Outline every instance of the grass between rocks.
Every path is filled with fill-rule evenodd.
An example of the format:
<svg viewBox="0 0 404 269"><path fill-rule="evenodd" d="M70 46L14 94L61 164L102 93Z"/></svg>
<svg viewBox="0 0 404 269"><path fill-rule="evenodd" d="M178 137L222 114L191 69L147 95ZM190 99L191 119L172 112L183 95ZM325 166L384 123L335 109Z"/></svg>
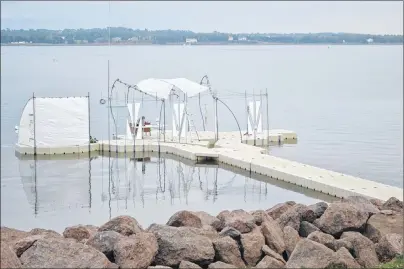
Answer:
<svg viewBox="0 0 404 269"><path fill-rule="evenodd" d="M400 255L396 257L396 258L389 262L381 265L380 264L379 268L404 268L404 256L402 255Z"/></svg>

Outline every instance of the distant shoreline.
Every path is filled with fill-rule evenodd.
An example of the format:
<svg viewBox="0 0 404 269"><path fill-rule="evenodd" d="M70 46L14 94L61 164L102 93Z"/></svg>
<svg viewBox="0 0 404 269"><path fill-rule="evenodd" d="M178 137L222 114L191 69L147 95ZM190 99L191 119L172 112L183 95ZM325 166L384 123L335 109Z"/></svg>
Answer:
<svg viewBox="0 0 404 269"><path fill-rule="evenodd" d="M22 46L26 47L39 46L110 46L108 45L115 46L188 46L249 46L274 46L279 45L286 46L284 45L297 46L295 45L302 46L321 46L356 46L360 45L367 46L381 45L392 46L397 45L402 46L402 43L371 43L373 44L355 43L340 44L330 43L211 43L207 42L197 44L187 45L183 43L170 43L164 44L142 43L98 43L76 44L57 44L37 43L15 44L5 43L1 43L1 46L11 46L16 47Z"/></svg>

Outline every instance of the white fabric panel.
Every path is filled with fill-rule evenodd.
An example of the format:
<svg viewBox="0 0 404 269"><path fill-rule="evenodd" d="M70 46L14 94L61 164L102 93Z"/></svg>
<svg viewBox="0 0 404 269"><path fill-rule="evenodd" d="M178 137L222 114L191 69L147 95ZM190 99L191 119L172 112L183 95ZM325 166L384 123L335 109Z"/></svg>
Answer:
<svg viewBox="0 0 404 269"><path fill-rule="evenodd" d="M165 79L161 79L149 78L151 79L142 80L136 85L140 90L157 97L164 99L168 99L172 89L175 87L185 93L190 97L194 96L204 91L207 91L209 88L192 81L185 78Z"/></svg>
<svg viewBox="0 0 404 269"><path fill-rule="evenodd" d="M249 109L249 113L251 116L253 122L250 121L250 117L248 117L248 130L249 134L252 134L254 130L255 127L257 132L257 133L261 133L263 128L262 123L262 113L260 113L260 105L261 105L260 101L251 101L248 103ZM254 109L255 107L255 111Z"/></svg>
<svg viewBox="0 0 404 269"><path fill-rule="evenodd" d="M21 146L34 147L34 137L33 106L33 99L29 99L27 103L24 108L20 119L18 135L18 142Z"/></svg>
<svg viewBox="0 0 404 269"><path fill-rule="evenodd" d="M177 103L173 105L174 110L173 119L173 129L174 131L173 136L178 137L178 134L181 123L184 117L184 121L182 130L181 134L181 138L185 138L187 134L188 124L187 114L183 114L185 106L185 104L180 102L179 107Z"/></svg>
<svg viewBox="0 0 404 269"><path fill-rule="evenodd" d="M71 97L67 98L35 98L35 111L36 143L37 147L52 147L73 146L88 145L89 141L89 126L88 103L87 97Z"/></svg>

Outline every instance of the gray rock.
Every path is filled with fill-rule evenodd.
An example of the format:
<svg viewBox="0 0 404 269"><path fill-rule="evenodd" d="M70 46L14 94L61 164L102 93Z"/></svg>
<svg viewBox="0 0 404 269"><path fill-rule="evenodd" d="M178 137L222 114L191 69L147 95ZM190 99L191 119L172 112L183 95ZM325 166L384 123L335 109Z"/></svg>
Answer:
<svg viewBox="0 0 404 269"><path fill-rule="evenodd" d="M375 246L376 252L380 262L384 262L383 263L391 261L394 258L399 255L403 255L403 236L400 234L385 234Z"/></svg>
<svg viewBox="0 0 404 269"><path fill-rule="evenodd" d="M399 212L402 214L403 214L403 201L401 201L394 197L392 197L386 201L382 206L382 210L390 210L394 211Z"/></svg>
<svg viewBox="0 0 404 269"><path fill-rule="evenodd" d="M194 263L187 261L181 261L179 267L179 269L203 269L200 266Z"/></svg>
<svg viewBox="0 0 404 269"><path fill-rule="evenodd" d="M11 248L9 244L5 241L2 240L1 244L0 261L0 268L20 268L23 266L22 265L16 254ZM20 238L17 236L12 239L8 238L6 239L12 241L15 239ZM8 231L11 232L11 230Z"/></svg>
<svg viewBox="0 0 404 269"><path fill-rule="evenodd" d="M208 268L211 269L216 269L233 268L237 268L236 266L229 264L219 261L217 261L217 262L209 264Z"/></svg>
<svg viewBox="0 0 404 269"><path fill-rule="evenodd" d="M348 241L352 244L354 253L354 257L355 257L357 262L363 267L368 268L374 268L378 266L379 262L375 249L375 247L371 240L370 240L358 232L345 232L341 235L341 239L344 239Z"/></svg>
<svg viewBox="0 0 404 269"><path fill-rule="evenodd" d="M104 254L89 246L66 239L65 240L57 238L51 238L47 239L40 239L34 242L35 243L21 255L20 260L25 268L107 268L111 267L111 262L106 258Z"/></svg>
<svg viewBox="0 0 404 269"><path fill-rule="evenodd" d="M265 244L262 248L263 253L268 256L275 259L284 264L286 263L282 256L277 253L273 250L271 249L266 245Z"/></svg>
<svg viewBox="0 0 404 269"><path fill-rule="evenodd" d="M167 225L175 227L187 227L202 228L202 222L200 218L195 214L192 212L183 210L176 213L171 217L167 223Z"/></svg>
<svg viewBox="0 0 404 269"><path fill-rule="evenodd" d="M256 211L251 211L250 214L254 217L256 225L261 225L263 222L268 221L273 221L273 219L265 212L267 211L261 210L254 210Z"/></svg>
<svg viewBox="0 0 404 269"><path fill-rule="evenodd" d="M289 226L293 228L297 231L299 230L300 226L300 222L303 221L313 222L315 220L315 216L313 211L308 207L304 205L300 204L296 204L290 208L277 219L277 220L282 230L285 226Z"/></svg>
<svg viewBox="0 0 404 269"><path fill-rule="evenodd" d="M0 234L1 242L11 243L11 242L20 240L21 239L30 235L28 232L11 228L10 228L3 226L0 229Z"/></svg>
<svg viewBox="0 0 404 269"><path fill-rule="evenodd" d="M324 213L318 220L318 226L324 233L330 234L334 236L338 236L342 233L346 231L359 231L363 230L370 214L360 209L355 205L351 203L339 202L335 202L330 205Z"/></svg>
<svg viewBox="0 0 404 269"><path fill-rule="evenodd" d="M318 203L308 206L314 213L314 214L316 218L320 218L328 207L328 204L324 202L318 202Z"/></svg>
<svg viewBox="0 0 404 269"><path fill-rule="evenodd" d="M158 247L157 241L153 233L148 233L144 232L138 234L127 237L123 237L115 244L114 249L114 256L116 264L118 264L120 268L146 268L151 265L152 262L157 253Z"/></svg>
<svg viewBox="0 0 404 269"><path fill-rule="evenodd" d="M358 207L358 209L359 209L366 212L370 215L376 214L380 212L381 211L366 198L362 196L350 196L342 200L342 202L350 203Z"/></svg>
<svg viewBox="0 0 404 269"><path fill-rule="evenodd" d="M244 251L243 255L244 257L245 262L246 260L248 266L255 266L260 259L262 255L262 246L265 245L265 239L259 228L257 226L252 232L244 234L241 235L241 243L243 247Z"/></svg>
<svg viewBox="0 0 404 269"><path fill-rule="evenodd" d="M221 212L218 216L218 217L222 222L224 226L232 227L242 233L246 233L250 232L256 227L255 220L253 216L247 212L243 210L233 210L235 211L227 212Z"/></svg>
<svg viewBox="0 0 404 269"><path fill-rule="evenodd" d="M334 244L335 238L332 236L328 234L326 234L320 231L314 231L316 232L312 232L307 238L308 239L319 243L331 249L334 249Z"/></svg>
<svg viewBox="0 0 404 269"><path fill-rule="evenodd" d="M205 212L201 211L195 211L197 212L192 212L196 215L201 219L202 225L207 225L211 226L217 231L221 231L223 228L224 227L222 223L218 218L211 215Z"/></svg>
<svg viewBox="0 0 404 269"><path fill-rule="evenodd" d="M257 268L284 268L286 264L272 257L268 256L264 256L264 258L254 267Z"/></svg>
<svg viewBox="0 0 404 269"><path fill-rule="evenodd" d="M370 202L380 210L382 210L382 207L384 202L382 200L373 198L368 200L370 201Z"/></svg>
<svg viewBox="0 0 404 269"><path fill-rule="evenodd" d="M72 238L78 241L81 241L85 239L89 239L93 233L94 234L97 230L98 228L94 226L77 225L75 226L68 227L64 230L63 235L66 238Z"/></svg>
<svg viewBox="0 0 404 269"><path fill-rule="evenodd" d="M261 231L265 238L265 243L272 249L278 253L281 254L285 251L285 244L283 238L283 232L278 223L274 221L267 221L261 224Z"/></svg>
<svg viewBox="0 0 404 269"><path fill-rule="evenodd" d="M31 235L33 236L28 236L21 239L12 243L12 248L13 250L16 254L19 257L39 239L43 239L43 236L41 235Z"/></svg>
<svg viewBox="0 0 404 269"><path fill-rule="evenodd" d="M118 241L124 237L124 236L114 231L105 231L101 232L98 232L91 237L90 238L86 243L88 245L96 249L101 252L111 261L115 261L114 255L113 250L114 252L115 245Z"/></svg>
<svg viewBox="0 0 404 269"><path fill-rule="evenodd" d="M313 241L308 239L301 239L297 244L294 250L286 264L286 268L326 268L333 263L334 259L334 252L322 244Z"/></svg>
<svg viewBox="0 0 404 269"><path fill-rule="evenodd" d="M214 260L215 252L211 239L210 239L205 236L200 235L195 232L195 228L183 227L175 227L153 224L147 229L156 236L158 245L158 252L154 261L157 264L175 267L179 265L183 260L192 262L202 266L209 264Z"/></svg>
<svg viewBox="0 0 404 269"><path fill-rule="evenodd" d="M213 245L215 250L215 256L217 261L221 261L230 264L234 265L239 268L244 268L245 266L244 262L241 257L241 253L240 252L239 247L235 240L228 236L224 237L222 237L217 239L213 241Z"/></svg>
<svg viewBox="0 0 404 269"><path fill-rule="evenodd" d="M296 230L289 226L287 226L283 229L284 239L286 251L287 256L290 257L296 245L300 240L300 238L298 233Z"/></svg>
<svg viewBox="0 0 404 269"><path fill-rule="evenodd" d="M383 235L393 233L402 234L404 229L403 220L403 215L401 214L388 215L380 213L381 214L376 214L371 216L367 222L365 228L364 235L369 238L372 242L377 243Z"/></svg>
<svg viewBox="0 0 404 269"><path fill-rule="evenodd" d="M139 223L133 218L129 216L119 216L112 219L103 225L98 229L99 232L106 231L114 231L126 236L130 236L129 235L141 233L143 230Z"/></svg>
<svg viewBox="0 0 404 269"><path fill-rule="evenodd" d="M218 234L221 236L229 236L234 239L236 240L240 239L241 233L237 230L231 227L226 227Z"/></svg>
<svg viewBox="0 0 404 269"><path fill-rule="evenodd" d="M267 210L266 211L266 212L269 216L275 220L278 218L290 208L296 204L294 201L288 201L286 202L277 204L271 208Z"/></svg>
<svg viewBox="0 0 404 269"><path fill-rule="evenodd" d="M321 230L312 224L306 221L302 221L300 224L299 233L299 235L303 237L307 237L310 233L317 231L319 231Z"/></svg>
<svg viewBox="0 0 404 269"><path fill-rule="evenodd" d="M361 268L361 267L352 256L348 250L346 248L342 247L334 254L334 258L335 260L330 264L328 268Z"/></svg>

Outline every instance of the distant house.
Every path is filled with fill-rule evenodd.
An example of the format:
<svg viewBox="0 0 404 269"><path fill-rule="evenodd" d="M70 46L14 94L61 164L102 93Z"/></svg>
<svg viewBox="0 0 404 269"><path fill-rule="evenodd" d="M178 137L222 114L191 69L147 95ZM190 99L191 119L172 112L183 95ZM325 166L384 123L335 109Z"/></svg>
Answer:
<svg viewBox="0 0 404 269"><path fill-rule="evenodd" d="M196 44L198 42L196 38L186 38L185 43L188 44Z"/></svg>
<svg viewBox="0 0 404 269"><path fill-rule="evenodd" d="M139 37L135 36L130 38L127 40L130 42L135 42L139 41Z"/></svg>
<svg viewBox="0 0 404 269"><path fill-rule="evenodd" d="M229 36L228 39L228 41L233 41L234 40L233 36Z"/></svg>
<svg viewBox="0 0 404 269"><path fill-rule="evenodd" d="M366 40L368 44L369 43L373 43L373 39L371 38L370 38Z"/></svg>
<svg viewBox="0 0 404 269"><path fill-rule="evenodd" d="M239 37L238 40L241 41L247 41L247 37L243 36L241 37Z"/></svg>
<svg viewBox="0 0 404 269"><path fill-rule="evenodd" d="M122 41L122 38L120 37L115 37L111 39L112 42L117 43Z"/></svg>

